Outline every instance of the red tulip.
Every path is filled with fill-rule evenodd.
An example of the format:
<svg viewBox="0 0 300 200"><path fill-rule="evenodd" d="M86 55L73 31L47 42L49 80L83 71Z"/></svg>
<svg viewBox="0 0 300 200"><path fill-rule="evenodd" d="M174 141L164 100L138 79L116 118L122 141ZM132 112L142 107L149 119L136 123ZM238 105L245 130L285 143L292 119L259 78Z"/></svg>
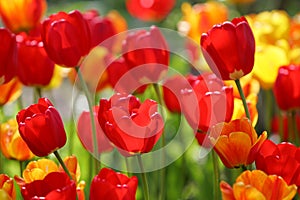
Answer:
<svg viewBox="0 0 300 200"><path fill-rule="evenodd" d="M193 129L197 132L196 137L199 143L207 147L211 145L207 137L206 132L214 125L221 122L229 122L232 116L234 103L233 102L233 91L232 87L224 86L222 81L213 74L207 73L209 74L204 74L197 77L190 76L188 80L193 88L191 89L184 90L182 100L183 112L187 120Z"/></svg>
<svg viewBox="0 0 300 200"><path fill-rule="evenodd" d="M299 187L300 185L300 149L294 145L290 143L285 143L275 144L270 140L266 140L262 145L260 150L257 156L255 161L256 165L256 168L261 170L269 174L274 174L282 177L286 181L288 185L295 184Z"/></svg>
<svg viewBox="0 0 300 200"><path fill-rule="evenodd" d="M67 67L74 67L79 66L83 59L89 52L91 48L91 39L89 27L87 22L79 11L76 10L69 13L61 12L52 15L43 22L42 27L42 38L46 51L48 55L56 64Z"/></svg>
<svg viewBox="0 0 300 200"><path fill-rule="evenodd" d="M56 200L54 199L67 200L76 199L76 183L68 177L66 173L62 172L52 172L45 176L46 177L42 180L37 180L30 183L27 183L22 179L18 177L15 177L16 183L20 186L21 190L22 196L25 200L39 199Z"/></svg>
<svg viewBox="0 0 300 200"><path fill-rule="evenodd" d="M34 104L20 111L19 112L16 117L19 127L19 131L21 136L28 146L31 151L36 155L41 157L46 156L51 153L64 146L66 142L66 134L64 128L63 122L58 112L47 98L40 98L37 104Z"/></svg>
<svg viewBox="0 0 300 200"><path fill-rule="evenodd" d="M0 44L1 42L0 49L0 85L8 82L16 75L16 71L17 51L16 39L15 35L8 30L4 28L0 28Z"/></svg>
<svg viewBox="0 0 300 200"><path fill-rule="evenodd" d="M48 56L44 48L44 45L40 37L34 37L30 35L22 34L17 35L18 49L18 64L17 73L20 80L24 85L31 86L45 86L49 84L51 80L54 70L54 63Z"/></svg>
<svg viewBox="0 0 300 200"><path fill-rule="evenodd" d="M166 42L164 37L158 28L154 26L152 26L149 31L144 30L140 30L129 34L123 43L122 50L122 54L130 70L128 72L141 84L145 84L150 82L156 82L162 78L168 70L169 60L169 50Z"/></svg>
<svg viewBox="0 0 300 200"><path fill-rule="evenodd" d="M85 111L83 111L80 116L78 120L77 129L77 133L80 140L83 145L88 151L93 152L93 141L91 123L90 116L89 112ZM109 141L104 134L104 133L99 124L100 123L96 123L97 140L98 148L98 153L107 152L107 151L111 151L113 148ZM99 106L95 106L93 109L94 111L95 121L97 121L97 116L99 108Z"/></svg>
<svg viewBox="0 0 300 200"><path fill-rule="evenodd" d="M165 18L170 12L174 6L176 2L175 0L163 0L165 1L157 0L127 0L126 2L126 6L129 13L133 16L141 20L146 21L159 21Z"/></svg>
<svg viewBox="0 0 300 200"><path fill-rule="evenodd" d="M234 80L238 79L252 71L254 63L255 43L254 37L251 29L245 17L238 18L234 18L231 22L226 22L213 26L207 33L203 33L201 37L201 46L203 54L209 66L214 73L220 78L224 80Z"/></svg>
<svg viewBox="0 0 300 200"><path fill-rule="evenodd" d="M130 178L120 173L119 173L107 168L103 168L99 173L99 174L95 176L91 184L90 191L90 200L106 199L121 200L133 200L137 199L135 197L138 184L138 179L134 176Z"/></svg>
<svg viewBox="0 0 300 200"><path fill-rule="evenodd" d="M117 93L110 98L110 100L102 99L100 101L100 106L98 116L98 120L105 134L114 145L119 148L119 150L123 155L128 156L138 153L147 153L151 150L162 134L164 124L162 118L157 111L157 104L155 101L148 99L144 102L140 103L139 99L131 95Z"/></svg>
<svg viewBox="0 0 300 200"><path fill-rule="evenodd" d="M292 65L287 65L289 66L284 66L280 67L278 71L278 75L275 82L273 90L274 92L275 98L280 109L283 110L288 110L298 108L300 108L300 87L299 83L300 75L300 66Z"/></svg>

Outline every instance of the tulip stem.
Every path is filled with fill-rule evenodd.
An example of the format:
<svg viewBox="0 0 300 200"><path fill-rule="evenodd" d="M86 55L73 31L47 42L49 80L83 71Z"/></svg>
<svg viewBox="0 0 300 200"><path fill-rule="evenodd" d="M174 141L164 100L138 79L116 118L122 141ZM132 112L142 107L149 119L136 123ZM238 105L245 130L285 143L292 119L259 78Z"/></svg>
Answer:
<svg viewBox="0 0 300 200"><path fill-rule="evenodd" d="M241 80L237 79L235 81L237 87L242 100L246 115L246 116L250 121L251 119L249 111L246 100L244 93L241 86L240 81Z"/></svg>
<svg viewBox="0 0 300 200"><path fill-rule="evenodd" d="M68 176L69 176L70 180L74 180L73 179L70 173L62 159L58 152L59 151L55 151L53 152L59 162L64 170Z"/></svg>
<svg viewBox="0 0 300 200"><path fill-rule="evenodd" d="M214 200L219 200L219 186L220 178L219 169L218 158L215 151L213 149L212 151L212 159L213 163L214 177Z"/></svg>
<svg viewBox="0 0 300 200"><path fill-rule="evenodd" d="M297 147L299 144L299 134L297 128L296 113L295 109L294 111L293 109L291 112L292 123L292 127L295 138L295 139L294 141Z"/></svg>
<svg viewBox="0 0 300 200"><path fill-rule="evenodd" d="M144 198L145 200L149 200L149 191L147 179L145 171L143 165L141 157L141 154L137 154L138 162L140 167L142 179L142 183L144 194Z"/></svg>
<svg viewBox="0 0 300 200"><path fill-rule="evenodd" d="M88 88L85 81L84 82L83 76L79 67L75 67L77 73L80 80L80 82L84 91L88 104L90 116L91 122L92 131L93 143L93 148L94 154L96 158L97 160L98 158L98 147L97 143L96 128L95 122L94 113L92 106L93 105L91 96ZM99 163L96 159L95 162L96 162L95 164L96 172L99 168Z"/></svg>
<svg viewBox="0 0 300 200"><path fill-rule="evenodd" d="M23 161L19 161L20 172L20 176L22 176L23 168Z"/></svg>

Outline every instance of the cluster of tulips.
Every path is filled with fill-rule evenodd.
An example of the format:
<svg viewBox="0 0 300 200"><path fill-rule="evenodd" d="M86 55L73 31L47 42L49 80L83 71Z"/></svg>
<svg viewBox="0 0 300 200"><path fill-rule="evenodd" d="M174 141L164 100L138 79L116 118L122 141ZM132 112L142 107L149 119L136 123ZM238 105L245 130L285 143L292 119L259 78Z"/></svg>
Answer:
<svg viewBox="0 0 300 200"><path fill-rule="evenodd" d="M0 28L0 145L0 199L14 200L21 196L25 199L107 199L132 200L138 198L147 200L159 198L150 193L149 187L156 187L148 184L149 160L160 167L156 172L160 178L156 184L160 199L168 199L168 186L166 182L168 174L167 161L168 151L164 150L175 136L168 132L172 116L183 116L189 131L182 136L191 134L197 145L211 154L214 171L214 199L234 200L251 199L292 199L299 194L300 180L300 129L300 84L300 23L299 16L291 17L284 11L275 10L241 16L229 20L229 9L225 4L215 1L193 5L186 3L181 4L182 16L177 24L180 37L188 37L185 48L190 57L187 73L168 73L172 67L172 46L159 27L153 26L147 29L127 30L127 21L115 10L101 16L96 9L82 11L58 12L45 17L47 2L43 0L0 0L0 14L4 27ZM82 111L76 120L69 119L77 128L66 131L66 124L57 108L60 102L44 95L44 91L56 88L64 90L62 82L66 78L86 99L88 110ZM160 21L166 18L176 4L176 0L154 1L126 0L127 10L132 16L144 21ZM93 157L88 164L90 180L80 180L80 166L81 158L72 153L63 159L60 154L65 146L71 135L78 137L81 146ZM116 169L103 161L103 155L108 153L117 154L125 159L127 172ZM22 101L22 86L33 89L34 96L32 104L26 107ZM219 174L225 170L239 168L240 172L232 184ZM6 165L12 160L19 160L20 172L6 172ZM148 160L146 156L159 151L158 159ZM139 166L138 172L131 170L132 160ZM16 109L7 109L10 104L16 104ZM103 90L112 92L109 97L105 96ZM249 0L237 3L253 2Z"/></svg>

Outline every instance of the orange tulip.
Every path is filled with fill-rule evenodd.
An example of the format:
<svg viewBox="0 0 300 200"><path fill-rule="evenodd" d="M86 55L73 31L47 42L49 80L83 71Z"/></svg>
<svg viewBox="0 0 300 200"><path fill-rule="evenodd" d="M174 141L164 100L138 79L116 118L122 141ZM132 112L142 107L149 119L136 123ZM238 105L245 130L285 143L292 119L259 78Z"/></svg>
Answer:
<svg viewBox="0 0 300 200"><path fill-rule="evenodd" d="M70 173L72 177L76 182L79 181L80 177L80 167L77 159L76 156L72 155L74 156L69 156L64 159L64 162ZM59 170L60 171L64 171L62 167L60 165Z"/></svg>
<svg viewBox="0 0 300 200"><path fill-rule="evenodd" d="M291 200L295 195L297 191L297 186L293 184L293 185L288 186L286 182L280 176L274 175L268 175L263 172L264 171L256 170L251 171L247 170L240 175L236 180L232 187L227 183L221 180L220 186L222 194L222 200L240 200L245 199L252 200Z"/></svg>
<svg viewBox="0 0 300 200"><path fill-rule="evenodd" d="M2 20L6 27L10 29L13 32L18 33L23 31L27 32L32 29L38 26L47 8L47 4L46 0L1 0L0 3L0 14L2 18Z"/></svg>
<svg viewBox="0 0 300 200"><path fill-rule="evenodd" d="M258 137L256 132L251 123L247 118L240 119L234 120L228 123L223 122L216 125L212 127L209 137L212 144L214 144L214 149L217 153L225 166L229 168L244 166L252 163L262 144L267 138L267 133L263 132L261 136Z"/></svg>
<svg viewBox="0 0 300 200"><path fill-rule="evenodd" d="M15 200L16 198L16 191L14 185L13 179L4 174L0 174L0 199L3 200Z"/></svg>
<svg viewBox="0 0 300 200"><path fill-rule="evenodd" d="M21 137L18 130L18 125L15 119L11 119L5 123L1 124L0 129L0 137L1 139L0 144L1 150L4 156L9 159L14 159L22 161L27 160L29 160L34 157L34 155L30 150L27 145Z"/></svg>
<svg viewBox="0 0 300 200"><path fill-rule="evenodd" d="M2 106L8 103L15 101L21 94L22 85L20 81L17 79L15 78L13 79L7 83L2 85L0 85L0 92L1 90L0 97L0 106Z"/></svg>

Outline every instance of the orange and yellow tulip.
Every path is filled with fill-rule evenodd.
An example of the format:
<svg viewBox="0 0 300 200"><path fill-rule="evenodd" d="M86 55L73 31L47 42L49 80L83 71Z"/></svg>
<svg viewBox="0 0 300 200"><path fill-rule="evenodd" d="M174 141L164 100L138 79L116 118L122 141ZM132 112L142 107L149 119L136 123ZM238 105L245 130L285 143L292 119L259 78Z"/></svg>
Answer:
<svg viewBox="0 0 300 200"><path fill-rule="evenodd" d="M8 176L4 174L0 174L0 199L3 200L15 200L16 198L16 191L14 185L13 179Z"/></svg>
<svg viewBox="0 0 300 200"><path fill-rule="evenodd" d="M267 134L268 133L264 132L258 137L256 132L251 123L249 119L245 118L234 120L228 123L223 122L216 125L212 127L209 137L211 142L214 146L214 150L216 151L224 165L229 168L239 167L251 164L254 160L255 156L258 152L262 144L267 138Z"/></svg>
<svg viewBox="0 0 300 200"><path fill-rule="evenodd" d="M20 161L29 160L34 157L34 155L30 150L27 145L21 137L18 130L18 125L15 119L11 119L5 123L1 124L0 129L0 144L1 150L4 156L9 159L15 159Z"/></svg>
<svg viewBox="0 0 300 200"><path fill-rule="evenodd" d="M14 101L18 98L19 98L22 92L22 85L20 81L16 78L13 79L7 83L6 84L0 85L0 92L1 90L0 97L0 106L2 106L6 104Z"/></svg>
<svg viewBox="0 0 300 200"><path fill-rule="evenodd" d="M245 199L265 200L279 200L277 199L286 200L291 200L295 195L297 191L297 186L293 184L289 186L282 177L275 175L268 175L263 172L264 171L256 170L251 171L247 170L240 175L236 180L232 187L227 183L221 180L220 186L222 194L222 200L241 200Z"/></svg>

